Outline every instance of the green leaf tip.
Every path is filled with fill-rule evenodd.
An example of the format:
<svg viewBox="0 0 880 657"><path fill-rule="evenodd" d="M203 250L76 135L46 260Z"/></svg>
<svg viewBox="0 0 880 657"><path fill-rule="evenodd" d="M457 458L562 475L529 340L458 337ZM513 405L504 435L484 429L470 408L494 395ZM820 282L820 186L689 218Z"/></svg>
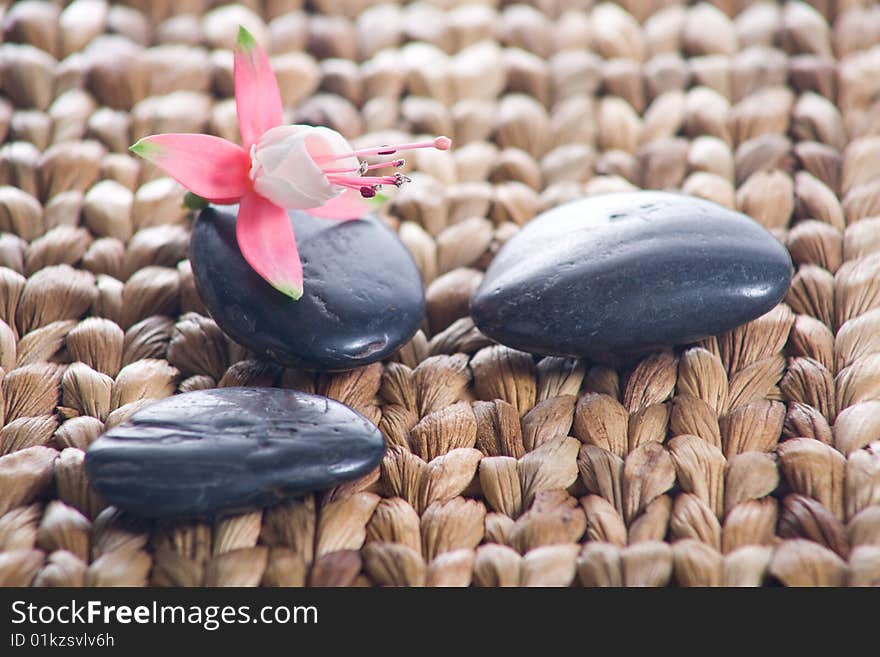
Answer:
<svg viewBox="0 0 880 657"><path fill-rule="evenodd" d="M185 195L183 205L187 208L193 210L200 210L208 206L209 204L208 200L191 192L187 192Z"/></svg>
<svg viewBox="0 0 880 657"><path fill-rule="evenodd" d="M159 154L161 147L154 143L146 141L147 138L143 138L129 147L129 150L135 154L145 159L150 160Z"/></svg>
<svg viewBox="0 0 880 657"><path fill-rule="evenodd" d="M240 25L237 40L237 46L244 51L249 51L256 47L257 43L253 36L245 27Z"/></svg>
<svg viewBox="0 0 880 657"><path fill-rule="evenodd" d="M294 285L284 284L279 284L274 286L277 290L289 297L294 301L298 301L302 297L303 293L303 289L292 286Z"/></svg>

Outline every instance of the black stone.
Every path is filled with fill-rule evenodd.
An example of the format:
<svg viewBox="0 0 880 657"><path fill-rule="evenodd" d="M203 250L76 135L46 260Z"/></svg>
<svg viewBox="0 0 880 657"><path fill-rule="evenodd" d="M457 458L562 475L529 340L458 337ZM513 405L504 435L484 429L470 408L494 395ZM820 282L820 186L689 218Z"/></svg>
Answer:
<svg viewBox="0 0 880 657"><path fill-rule="evenodd" d="M785 296L790 283L793 267L787 250L765 229L748 217L704 200L671 193L639 192L603 195L569 203L537 216L506 244L492 262L471 303L472 316L479 329L492 338L511 347L542 354L597 357L608 353L636 353L661 346L686 344L730 329L768 312Z"/></svg>
<svg viewBox="0 0 880 657"><path fill-rule="evenodd" d="M381 432L364 417L336 401L291 390L267 388L224 388L180 394L151 404L97 439L87 450L85 465L90 482L111 504L139 516L153 518L190 517L241 512L269 506L310 491L324 489L367 474L381 462L385 447Z"/></svg>
<svg viewBox="0 0 880 657"><path fill-rule="evenodd" d="M212 207L202 210L192 230L190 257L197 290L216 323L237 342L284 365L327 371L351 369L380 360L395 352L415 334L424 316L425 302L421 276L411 256L394 232L374 217L344 222L316 218L303 212L290 211L304 272L304 296L297 302L272 288L245 261L238 248L235 236L236 206Z"/></svg>

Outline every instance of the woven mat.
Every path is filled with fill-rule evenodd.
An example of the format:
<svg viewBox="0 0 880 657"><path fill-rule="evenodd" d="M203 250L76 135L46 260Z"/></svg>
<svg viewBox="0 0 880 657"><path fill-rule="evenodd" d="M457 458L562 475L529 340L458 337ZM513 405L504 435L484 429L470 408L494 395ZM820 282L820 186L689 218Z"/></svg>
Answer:
<svg viewBox="0 0 880 657"><path fill-rule="evenodd" d="M858 0L777 3L628 1L617 5L574 0L378 3L367 0L260 0L222 7L208 0L77 2L22 2L3 11L0 86L0 363L3 369L0 457L0 585L866 585L880 582L880 138L880 9ZM316 375L262 362L223 336L198 299L186 255L191 216L181 209L183 189L125 150L144 133L206 131L237 140L230 53L239 22L271 49L289 120L329 125L359 144L387 143L391 133L448 134L456 141L454 152L422 152L409 163L414 182L394 196L385 213L419 264L427 286L428 316L422 331L394 358L347 374ZM742 210L772 230L789 248L798 269L785 303L748 325L692 346L613 365L532 356L491 344L467 318L467 300L498 247L539 211L584 195L641 188L675 188ZM317 392L341 400L376 421L390 448L380 470L362 480L279 507L210 523L143 523L111 508L91 489L83 472L83 451L95 437L148 402L181 391L231 385L275 385Z"/></svg>

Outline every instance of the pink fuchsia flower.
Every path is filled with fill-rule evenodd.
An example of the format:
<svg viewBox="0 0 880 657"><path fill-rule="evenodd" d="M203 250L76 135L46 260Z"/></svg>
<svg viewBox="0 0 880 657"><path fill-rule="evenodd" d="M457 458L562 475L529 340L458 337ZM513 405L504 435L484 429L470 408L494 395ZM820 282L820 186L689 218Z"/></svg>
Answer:
<svg viewBox="0 0 880 657"><path fill-rule="evenodd" d="M399 185L408 180L399 174L380 176L368 175L371 170L403 165L403 160L398 159L367 165L358 158L369 156L390 156L402 151L423 148L449 149L451 142L446 136L415 143L356 150L339 133L328 128L303 125L283 125L282 106L278 84L265 53L245 29L240 28L234 59L235 98L242 146L215 136L184 133L151 135L139 141L129 149L159 167L198 197L217 204L239 203L235 237L242 255L254 270L276 289L295 300L303 294L303 272L292 227L286 209L300 209L323 218L345 220L360 218L369 211L365 199L375 196L377 187L388 184Z"/></svg>

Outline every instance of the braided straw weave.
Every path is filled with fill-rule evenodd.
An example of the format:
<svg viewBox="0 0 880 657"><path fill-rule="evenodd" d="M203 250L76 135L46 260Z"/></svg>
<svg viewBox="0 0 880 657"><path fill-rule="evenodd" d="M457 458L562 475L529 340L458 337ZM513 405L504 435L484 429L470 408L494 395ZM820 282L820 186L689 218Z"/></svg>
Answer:
<svg viewBox="0 0 880 657"><path fill-rule="evenodd" d="M880 50L880 7L868 0L743 2L536 0L531 4L437 0L402 4L361 0L257 0L223 7L207 0L77 0L71 4L23 1L0 11L0 186L0 585L573 585L864 585L880 583ZM183 189L125 150L140 135L193 130L238 139L232 91L232 47L240 22L271 50L289 121L329 125L359 144L386 143L406 133L449 134L457 146L452 152L419 152L408 165L414 182L394 195L385 213L419 264L427 287L428 313L422 330L394 359L344 374L316 375L261 361L223 336L197 297L187 256L190 216L181 207ZM639 188L677 189L747 212L787 244L798 269L785 303L747 325L693 346L612 365L532 356L490 343L468 318L468 299L498 247L539 211L580 196ZM83 452L91 440L152 400L183 391L231 385L279 386L317 392L350 405L380 425L390 447L380 469L362 480L268 510L203 523L143 523L106 506L83 475Z"/></svg>

